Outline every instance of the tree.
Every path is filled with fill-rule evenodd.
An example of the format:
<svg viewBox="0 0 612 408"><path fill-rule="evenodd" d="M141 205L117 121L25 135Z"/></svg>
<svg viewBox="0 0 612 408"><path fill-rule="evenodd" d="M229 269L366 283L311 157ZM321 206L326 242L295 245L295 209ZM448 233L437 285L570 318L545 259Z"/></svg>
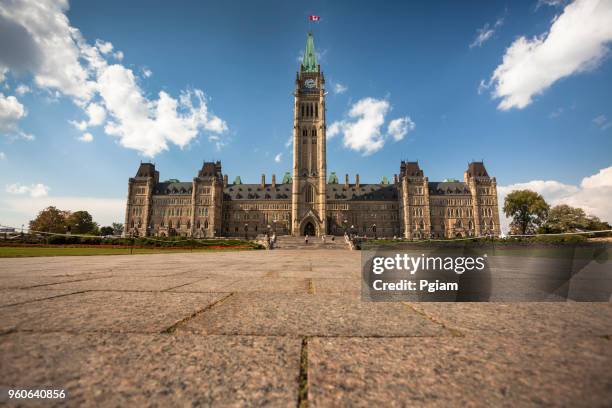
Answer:
<svg viewBox="0 0 612 408"><path fill-rule="evenodd" d="M123 224L119 223L112 223L113 233L113 235L121 235L123 232L124 228Z"/></svg>
<svg viewBox="0 0 612 408"><path fill-rule="evenodd" d="M533 233L546 221L550 207L541 195L531 190L515 190L506 196L503 209L506 216L512 218L511 226L511 233L525 234L529 233Z"/></svg>
<svg viewBox="0 0 612 408"><path fill-rule="evenodd" d="M553 207L549 212L547 221L543 226L543 231L551 233L571 232L584 231L593 231L609 229L609 224L601 221L598 217L592 216L588 216L583 209L564 204Z"/></svg>
<svg viewBox="0 0 612 408"><path fill-rule="evenodd" d="M30 230L36 231L58 233L66 233L66 219L70 213L60 210L53 206L50 206L40 211L36 218L29 223Z"/></svg>
<svg viewBox="0 0 612 408"><path fill-rule="evenodd" d="M92 216L86 211L77 211L67 216L66 223L72 234L98 234L98 225L93 220Z"/></svg>
<svg viewBox="0 0 612 408"><path fill-rule="evenodd" d="M113 227L109 226L105 226L101 228L100 229L100 235L105 236L113 235L114 234L114 230Z"/></svg>

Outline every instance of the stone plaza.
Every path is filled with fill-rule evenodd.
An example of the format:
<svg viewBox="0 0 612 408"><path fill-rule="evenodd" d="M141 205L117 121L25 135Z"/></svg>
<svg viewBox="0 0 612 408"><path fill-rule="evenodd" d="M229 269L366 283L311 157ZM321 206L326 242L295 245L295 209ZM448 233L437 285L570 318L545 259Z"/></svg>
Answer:
<svg viewBox="0 0 612 408"><path fill-rule="evenodd" d="M6 403L7 389L66 389L67 399L44 402L73 406L203 405L224 406L423 406L609 406L612 390L612 308L609 303L448 303L362 302L360 295L360 253L356 251L294 250L277 251L208 252L210 253L1 259L0 263L0 373L1 401Z"/></svg>

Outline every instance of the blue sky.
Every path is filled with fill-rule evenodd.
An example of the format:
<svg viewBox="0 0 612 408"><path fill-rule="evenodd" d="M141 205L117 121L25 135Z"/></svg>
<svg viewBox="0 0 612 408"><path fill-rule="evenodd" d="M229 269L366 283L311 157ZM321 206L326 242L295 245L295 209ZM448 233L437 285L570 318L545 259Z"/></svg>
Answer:
<svg viewBox="0 0 612 408"><path fill-rule="evenodd" d="M89 205L101 222L122 221L121 207L127 184L141 160L154 161L163 178L193 179L203 160L220 160L231 179L240 174L243 181L258 182L261 173L282 175L291 168L291 150L286 145L292 129L292 87L312 13L322 18L312 26L320 63L327 79L327 124L345 124L328 142L328 172L359 174L363 182L374 182L398 172L400 160L418 160L429 179L462 178L468 160L482 160L501 186L530 185L553 201L566 200L607 218L612 190L612 67L608 51L612 34L591 32L562 22L576 16L582 25L612 24L610 1L414 2L332 1L291 2L203 1L107 1L58 2L0 2L0 29L15 33L16 42L0 41L0 86L4 112L0 114L0 222L16 224L28 219L38 206L52 202L67 206ZM152 123L137 122L137 113L117 109L126 94L119 91L131 73L138 96L134 110L166 101L174 116L155 112ZM51 53L52 45L41 44L41 33L50 31L75 49L79 57ZM383 146L374 151L351 150L351 138L379 139ZM27 19L42 5L50 7L40 15L67 17L65 25ZM30 55L12 55L30 36L41 50ZM407 124L397 141L388 131L390 121L405 118ZM380 102L378 111L350 113L363 100ZM605 195L594 198L584 190L604 186ZM104 114L88 118L87 107L94 103ZM168 136L162 131L140 132L150 124L179 136ZM94 48L97 57L87 60L82 54ZM191 105L185 105L179 97L189 91ZM67 33L66 26L79 30L78 38ZM85 74L70 70L71 65L79 65Z"/></svg>

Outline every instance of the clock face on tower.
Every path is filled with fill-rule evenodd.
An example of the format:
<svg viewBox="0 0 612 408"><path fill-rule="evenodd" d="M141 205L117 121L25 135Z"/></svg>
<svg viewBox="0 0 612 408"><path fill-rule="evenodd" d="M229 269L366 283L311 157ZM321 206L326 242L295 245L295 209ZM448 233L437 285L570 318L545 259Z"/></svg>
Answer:
<svg viewBox="0 0 612 408"><path fill-rule="evenodd" d="M310 89L315 87L316 84L314 79L308 79L304 81L304 85L305 87Z"/></svg>

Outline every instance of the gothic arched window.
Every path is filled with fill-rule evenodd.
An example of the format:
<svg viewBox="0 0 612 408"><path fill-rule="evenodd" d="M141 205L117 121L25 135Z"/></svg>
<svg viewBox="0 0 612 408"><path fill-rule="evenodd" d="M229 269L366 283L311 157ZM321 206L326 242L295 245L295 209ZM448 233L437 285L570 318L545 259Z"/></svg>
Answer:
<svg viewBox="0 0 612 408"><path fill-rule="evenodd" d="M305 201L308 203L314 203L314 194L315 196L314 188L312 185L308 185L306 186L305 197Z"/></svg>

